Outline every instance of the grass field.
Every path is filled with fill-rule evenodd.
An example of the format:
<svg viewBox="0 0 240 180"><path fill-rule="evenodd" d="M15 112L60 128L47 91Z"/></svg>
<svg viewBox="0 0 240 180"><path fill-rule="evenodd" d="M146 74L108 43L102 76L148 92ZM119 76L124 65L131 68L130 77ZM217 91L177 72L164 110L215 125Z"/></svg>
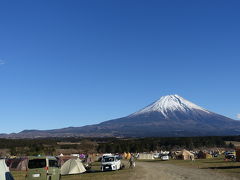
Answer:
<svg viewBox="0 0 240 180"><path fill-rule="evenodd" d="M80 180L78 179L85 180L94 180L92 179L101 180L105 180L122 179L126 179L131 176L135 174L139 169L130 169L127 167L121 170L116 171L102 172L100 170L100 163L94 163L92 167L92 171L94 171L90 173L86 173L75 175L62 176L62 180ZM14 171L12 171L13 177L14 175L15 180L24 180L26 172ZM127 164L126 161L124 164L128 165Z"/></svg>
<svg viewBox="0 0 240 180"><path fill-rule="evenodd" d="M221 158L203 159L193 161L173 160L166 161L154 160L146 160L141 162L151 162L165 164L172 164L178 166L182 166L188 168L195 168L204 169L204 170L213 172L226 174L228 176L236 177L240 179L240 162L225 161L222 156ZM121 170L117 171L101 172L100 169L100 163L94 163L92 167L93 172L74 175L63 176L61 180L90 180L94 179L98 180L110 180L114 179L115 180L124 179L126 180L130 178L128 177L135 177L136 174L141 174L141 168L137 167L133 169L130 169L127 167ZM12 173L15 178L15 180L24 180L25 174L27 172L20 172L14 171L16 172L12 172ZM126 160L124 163L127 164Z"/></svg>
<svg viewBox="0 0 240 180"><path fill-rule="evenodd" d="M25 180L25 178L26 172L20 171L11 171L12 174L15 180Z"/></svg>

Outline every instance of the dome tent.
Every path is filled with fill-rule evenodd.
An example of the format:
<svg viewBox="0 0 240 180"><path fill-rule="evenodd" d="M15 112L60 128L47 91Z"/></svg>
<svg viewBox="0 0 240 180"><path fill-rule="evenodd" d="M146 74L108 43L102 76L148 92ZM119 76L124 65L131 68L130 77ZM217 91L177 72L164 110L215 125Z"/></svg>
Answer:
<svg viewBox="0 0 240 180"><path fill-rule="evenodd" d="M77 159L70 159L68 160L62 165L61 170L61 175L64 175L77 174L85 172L86 170L81 161L78 157Z"/></svg>

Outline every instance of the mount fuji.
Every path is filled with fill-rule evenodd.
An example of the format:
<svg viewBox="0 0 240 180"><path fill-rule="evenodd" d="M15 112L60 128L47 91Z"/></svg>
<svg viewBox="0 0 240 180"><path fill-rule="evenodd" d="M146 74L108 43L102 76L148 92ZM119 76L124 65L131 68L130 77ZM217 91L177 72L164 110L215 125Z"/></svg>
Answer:
<svg viewBox="0 0 240 180"><path fill-rule="evenodd" d="M157 112L159 113L159 115L166 119L177 119L181 118L180 114L185 116L187 118L195 118L203 116L205 114L210 114L211 112L202 108L201 107L196 105L177 95L167 95L169 96L164 96L152 104L137 112L129 116L135 116Z"/></svg>
<svg viewBox="0 0 240 180"><path fill-rule="evenodd" d="M163 97L146 107L128 116L103 122L99 124L91 125L80 127L70 127L61 129L49 130L26 130L16 134L3 135L6 137L33 137L31 138L40 137L62 137L71 136L94 137L159 137L166 136L164 137L179 136L211 136L234 135L240 135L240 122L215 113L207 110L185 99L178 95L168 95Z"/></svg>

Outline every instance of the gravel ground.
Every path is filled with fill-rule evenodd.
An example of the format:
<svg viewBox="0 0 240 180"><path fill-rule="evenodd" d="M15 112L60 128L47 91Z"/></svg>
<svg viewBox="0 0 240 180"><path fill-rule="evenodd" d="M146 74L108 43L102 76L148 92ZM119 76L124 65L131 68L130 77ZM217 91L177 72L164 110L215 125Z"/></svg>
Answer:
<svg viewBox="0 0 240 180"><path fill-rule="evenodd" d="M237 178L229 177L226 176L222 174L211 172L207 170L197 169L195 169L168 164L155 163L149 162L137 162L136 173L135 175L128 178L131 180L135 179L142 180L221 180L237 180Z"/></svg>

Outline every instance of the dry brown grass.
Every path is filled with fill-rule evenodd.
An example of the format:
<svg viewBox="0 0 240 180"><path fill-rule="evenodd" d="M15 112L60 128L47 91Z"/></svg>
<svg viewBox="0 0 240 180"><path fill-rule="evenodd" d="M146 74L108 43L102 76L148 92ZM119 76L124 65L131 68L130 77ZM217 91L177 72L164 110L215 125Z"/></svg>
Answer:
<svg viewBox="0 0 240 180"><path fill-rule="evenodd" d="M194 168L203 169L209 171L218 173L222 173L228 176L235 177L240 179L240 162L228 161L224 160L224 158L222 155L221 157L208 159L198 159L194 161L186 160L173 160L165 161L155 160L151 161L151 162L171 164L179 166L183 166L189 168Z"/></svg>
<svg viewBox="0 0 240 180"><path fill-rule="evenodd" d="M111 180L116 179L114 180L121 179L128 179L129 177L136 176L137 172L141 169L130 169L127 167L121 170L115 171L101 172L100 169L100 163L94 163L92 167L93 172L89 173L85 173L76 175L72 175L62 176L62 180L80 180L78 179L85 180L90 180L97 179L101 180L102 179L107 180ZM25 178L26 172L17 171L13 171L12 173L15 179L16 180L25 180ZM124 163L126 163L125 161Z"/></svg>

